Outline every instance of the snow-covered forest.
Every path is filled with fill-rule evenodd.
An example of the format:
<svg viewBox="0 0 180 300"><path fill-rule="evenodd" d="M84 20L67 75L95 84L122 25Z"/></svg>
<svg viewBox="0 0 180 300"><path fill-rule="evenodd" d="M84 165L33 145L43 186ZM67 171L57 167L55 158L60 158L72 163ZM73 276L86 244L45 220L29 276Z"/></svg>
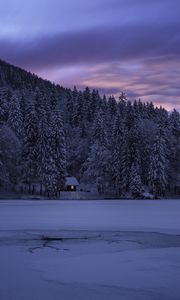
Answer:
<svg viewBox="0 0 180 300"><path fill-rule="evenodd" d="M176 194L180 193L180 114L175 110L170 113L163 108L157 108L151 102L143 103L139 99L131 103L122 92L117 100L112 96L108 98L100 96L97 90L91 90L87 88L83 91L67 89L49 82L0 60L0 190L14 190L18 184L26 184L29 193L33 193L33 184L37 183L45 188L45 194L49 196L56 196L59 191L63 189L66 175L76 176L81 183L89 183L95 186L100 194L105 194L110 191L115 196L119 197L130 191L134 197L138 197L145 187L155 195Z"/></svg>

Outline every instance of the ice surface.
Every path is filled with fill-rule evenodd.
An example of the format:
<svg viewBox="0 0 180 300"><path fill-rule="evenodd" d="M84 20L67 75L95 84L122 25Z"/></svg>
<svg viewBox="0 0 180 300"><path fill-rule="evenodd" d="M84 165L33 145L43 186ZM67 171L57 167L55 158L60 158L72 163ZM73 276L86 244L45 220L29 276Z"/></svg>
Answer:
<svg viewBox="0 0 180 300"><path fill-rule="evenodd" d="M78 229L99 230L97 229L110 230L133 230L138 231L140 230L179 233L180 235L180 200L123 200L119 201L115 200L95 201L64 201L60 200L56 201L32 201L18 200L10 201L0 201L0 229L5 230L48 229L62 229L60 230Z"/></svg>
<svg viewBox="0 0 180 300"><path fill-rule="evenodd" d="M180 287L179 283L180 273L180 201L176 200L119 201L115 200L102 201L0 201L0 300L60 300L85 300L114 300L118 299L129 300L153 300L180 299Z"/></svg>

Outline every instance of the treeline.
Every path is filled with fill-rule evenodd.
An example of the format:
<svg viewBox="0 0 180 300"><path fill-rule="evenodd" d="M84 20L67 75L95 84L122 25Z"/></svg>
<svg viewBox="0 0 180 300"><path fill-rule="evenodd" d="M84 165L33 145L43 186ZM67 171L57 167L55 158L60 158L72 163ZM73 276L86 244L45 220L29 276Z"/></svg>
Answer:
<svg viewBox="0 0 180 300"><path fill-rule="evenodd" d="M165 109L156 107L151 103L143 103L139 100L132 103L126 99L126 96L122 93L117 102L114 97L101 99L96 91L91 92L88 88L83 92L76 93L76 90L68 93L68 97L66 115L68 119L66 121L66 129L68 156L68 167L70 171L79 176L83 182L90 182L96 184L99 193L114 193L118 196L122 196L129 190L135 197L140 196L145 187L151 191L154 195L163 195L167 192L174 194L180 192L180 114L175 110L169 114Z"/></svg>
<svg viewBox="0 0 180 300"><path fill-rule="evenodd" d="M0 190L7 189L13 189L20 185L24 184L30 193L34 192L34 184L37 183L41 186L39 192L54 197L63 189L66 175L75 176L83 183L89 183L96 186L99 193L105 194L110 193L119 197L130 191L134 197L139 197L145 187L156 195L163 195L167 193L176 194L180 192L180 114L175 110L169 114L165 109L156 107L151 103L143 103L139 101L129 102L123 92L117 100L113 97L100 97L98 91L87 88L83 91L66 89L43 80L31 74L0 61Z"/></svg>

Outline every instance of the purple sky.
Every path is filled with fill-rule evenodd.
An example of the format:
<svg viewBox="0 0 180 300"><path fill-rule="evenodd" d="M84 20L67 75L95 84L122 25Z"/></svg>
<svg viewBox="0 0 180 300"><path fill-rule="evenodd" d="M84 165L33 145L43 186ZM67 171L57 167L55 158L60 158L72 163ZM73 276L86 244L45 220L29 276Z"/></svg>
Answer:
<svg viewBox="0 0 180 300"><path fill-rule="evenodd" d="M180 110L180 0L174 0L80 0L33 0L29 1L19 0L5 0L0 5L0 58L34 72L43 77L68 87L76 86L80 88L87 86L100 89L104 93L118 95L123 89L130 99L140 98L144 100L152 101L169 109L175 107Z"/></svg>

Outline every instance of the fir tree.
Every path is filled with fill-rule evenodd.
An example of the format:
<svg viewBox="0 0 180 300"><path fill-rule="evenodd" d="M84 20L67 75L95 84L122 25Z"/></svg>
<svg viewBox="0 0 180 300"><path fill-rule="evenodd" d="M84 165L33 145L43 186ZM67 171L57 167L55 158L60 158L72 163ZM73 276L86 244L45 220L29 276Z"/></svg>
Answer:
<svg viewBox="0 0 180 300"><path fill-rule="evenodd" d="M104 119L104 115L102 111L100 111L96 114L92 127L91 143L93 143L96 141L99 141L101 145L105 145L107 143L106 136L105 123Z"/></svg>
<svg viewBox="0 0 180 300"><path fill-rule="evenodd" d="M126 96L124 92L122 92L119 97L118 105L119 113L122 119L126 118L125 117L126 111L127 100Z"/></svg>
<svg viewBox="0 0 180 300"><path fill-rule="evenodd" d="M131 167L130 172L130 178L129 189L132 194L133 197L136 198L140 197L142 193L142 188L143 190L141 178L139 173L139 169L134 163Z"/></svg>
<svg viewBox="0 0 180 300"><path fill-rule="evenodd" d="M67 113L67 122L72 128L74 124L73 120L74 122L73 118L74 114L74 107L73 96L71 91L68 91L67 94L67 109L66 107Z"/></svg>
<svg viewBox="0 0 180 300"><path fill-rule="evenodd" d="M63 124L61 114L59 111L53 111L51 119L52 135L52 144L51 142L53 159L54 160L57 171L57 192L59 192L64 188L66 171L66 157L65 140Z"/></svg>
<svg viewBox="0 0 180 300"><path fill-rule="evenodd" d="M38 131L37 148L36 147L37 155L37 166L38 176L38 180L40 183L40 194L42 194L44 182L44 175L46 171L47 167L47 165L46 167L48 153L49 149L46 149L50 146L47 147L48 134L49 126L46 114L45 115L45 111L44 114L41 114L41 118L39 121L38 127Z"/></svg>
<svg viewBox="0 0 180 300"><path fill-rule="evenodd" d="M22 163L22 178L25 183L28 183L29 187L29 191L31 191L31 183L36 180L37 176L37 131L38 133L37 126L37 120L36 115L34 109L32 105L30 105L29 104L27 113L25 117L24 124L25 135L24 138L23 142Z"/></svg>
<svg viewBox="0 0 180 300"><path fill-rule="evenodd" d="M176 110L172 110L174 111L170 114L169 121L169 131L168 146L169 150L168 154L169 158L168 172L169 180L169 188L170 192L175 193L177 193L180 185L180 115Z"/></svg>
<svg viewBox="0 0 180 300"><path fill-rule="evenodd" d="M0 125L0 188L14 188L16 184L20 182L20 176L19 163L21 155L21 146L19 140L15 134L8 126L4 125Z"/></svg>
<svg viewBox="0 0 180 300"><path fill-rule="evenodd" d="M103 145L97 141L91 146L89 155L87 160L85 164L85 175L89 182L94 183L95 183L96 186L99 194L101 194L105 192L109 185L109 176L110 158L110 154L107 148Z"/></svg>
<svg viewBox="0 0 180 300"><path fill-rule="evenodd" d="M21 138L22 134L22 115L21 113L19 101L15 95L14 97L12 97L9 107L9 111L7 123L10 128L11 128L18 138Z"/></svg>
<svg viewBox="0 0 180 300"><path fill-rule="evenodd" d="M166 130L160 125L159 124L152 149L150 160L149 177L149 183L151 187L154 194L157 195L163 195L165 192L167 184L167 149L166 134Z"/></svg>
<svg viewBox="0 0 180 300"><path fill-rule="evenodd" d="M122 153L123 145L124 129L124 125L123 123L120 115L118 115L115 120L114 126L113 128L112 147L112 163L111 167L112 171L112 185L114 186L116 193L117 196L120 196L122 193Z"/></svg>

